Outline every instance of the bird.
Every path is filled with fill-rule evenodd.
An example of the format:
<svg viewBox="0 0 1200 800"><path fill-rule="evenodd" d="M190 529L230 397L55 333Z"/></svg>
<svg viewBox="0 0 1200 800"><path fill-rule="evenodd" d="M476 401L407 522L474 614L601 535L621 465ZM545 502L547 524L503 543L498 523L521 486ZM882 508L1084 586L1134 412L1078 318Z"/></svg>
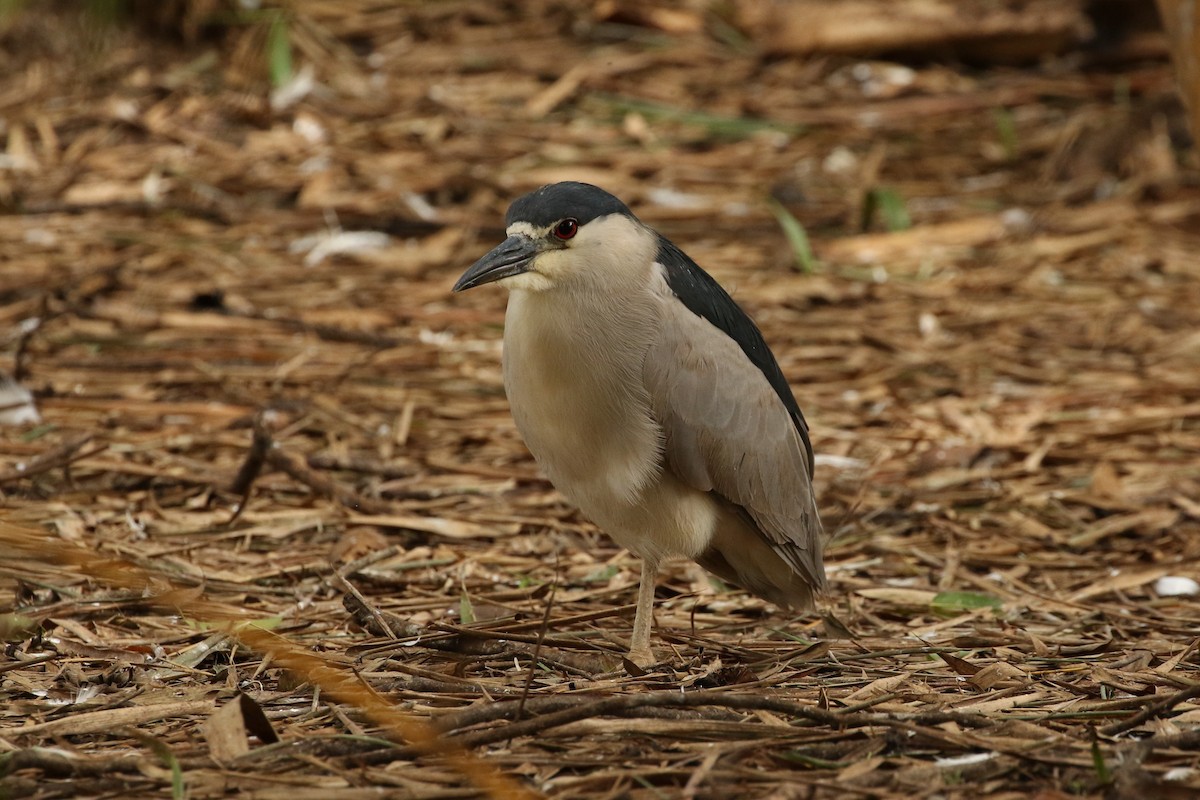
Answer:
<svg viewBox="0 0 1200 800"><path fill-rule="evenodd" d="M822 551L826 540L812 484L814 459L808 426L788 383L758 327L721 286L675 244L643 222L616 196L594 185L569 181L546 185L513 201L506 214L505 240L469 267L452 287L455 293L495 282L509 290L503 337L503 382L515 425L540 468L562 495L622 547L641 558L641 574L628 657L638 668L659 664L650 643L654 598L660 565L667 558L690 558L713 574L786 610L810 610L827 587Z"/></svg>

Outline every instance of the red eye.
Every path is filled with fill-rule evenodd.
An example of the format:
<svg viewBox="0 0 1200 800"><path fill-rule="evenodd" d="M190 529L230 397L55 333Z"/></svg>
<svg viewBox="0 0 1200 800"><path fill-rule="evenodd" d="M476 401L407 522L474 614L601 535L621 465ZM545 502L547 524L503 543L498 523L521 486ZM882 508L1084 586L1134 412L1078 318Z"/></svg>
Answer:
<svg viewBox="0 0 1200 800"><path fill-rule="evenodd" d="M578 231L578 221L572 218L567 218L558 223L553 232L555 236L561 240L568 240L574 237Z"/></svg>

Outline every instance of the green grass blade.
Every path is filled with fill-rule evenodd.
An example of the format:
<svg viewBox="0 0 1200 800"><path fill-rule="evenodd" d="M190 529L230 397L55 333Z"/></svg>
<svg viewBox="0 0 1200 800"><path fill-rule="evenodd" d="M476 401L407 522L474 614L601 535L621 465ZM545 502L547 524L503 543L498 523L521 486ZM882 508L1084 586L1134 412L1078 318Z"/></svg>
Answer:
<svg viewBox="0 0 1200 800"><path fill-rule="evenodd" d="M0 0L0 23L6 22L9 18L13 17L22 10L28 0Z"/></svg>
<svg viewBox="0 0 1200 800"><path fill-rule="evenodd" d="M272 18L268 35L267 51L270 79L273 86L277 88L289 82L293 76L293 69L292 50L290 38L290 27L285 15L281 13L275 13Z"/></svg>
<svg viewBox="0 0 1200 800"><path fill-rule="evenodd" d="M815 257L805 228L783 205L773 198L768 201L770 209L783 231L792 251L796 267L805 274L811 274L819 269L819 263Z"/></svg>
<svg viewBox="0 0 1200 800"><path fill-rule="evenodd" d="M938 593L931 602L931 606L934 610L944 612L960 612L969 611L981 608L999 608L1003 601L996 597L982 593L949 591Z"/></svg>
<svg viewBox="0 0 1200 800"><path fill-rule="evenodd" d="M151 749L158 758L170 769L172 777L172 800L183 800L186 796L186 789L182 767L174 752L165 742L150 734L136 730L128 730L129 734Z"/></svg>
<svg viewBox="0 0 1200 800"><path fill-rule="evenodd" d="M1012 160L1016 158L1019 148L1014 116L1011 110L1005 107L999 107L994 110L993 115L995 122L997 137L1007 160Z"/></svg>
<svg viewBox="0 0 1200 800"><path fill-rule="evenodd" d="M1100 782L1105 785L1110 784L1112 780L1111 772L1107 766L1106 760L1100 746L1098 739L1094 738L1091 744L1091 754L1093 766L1096 774Z"/></svg>
<svg viewBox="0 0 1200 800"><path fill-rule="evenodd" d="M466 625L473 624L476 620L476 618L471 601L467 593L464 588L460 596L459 608L460 616L460 624Z"/></svg>
<svg viewBox="0 0 1200 800"><path fill-rule="evenodd" d="M894 190L884 187L879 187L872 190L868 195L872 200L874 208L879 211L886 229L893 232L907 229L913 226L902 197Z"/></svg>

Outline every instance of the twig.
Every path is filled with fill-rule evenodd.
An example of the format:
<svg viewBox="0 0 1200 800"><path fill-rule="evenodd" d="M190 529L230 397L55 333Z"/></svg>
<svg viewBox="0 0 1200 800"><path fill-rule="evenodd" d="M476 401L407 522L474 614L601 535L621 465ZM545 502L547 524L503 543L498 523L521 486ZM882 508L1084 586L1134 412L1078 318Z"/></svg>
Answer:
<svg viewBox="0 0 1200 800"><path fill-rule="evenodd" d="M335 455L327 453L318 453L308 456L307 463L311 468L325 470L338 470L378 476L386 479L407 478L419 473L420 469L409 460L384 461L354 454L342 455Z"/></svg>
<svg viewBox="0 0 1200 800"><path fill-rule="evenodd" d="M440 646L438 642L498 641L504 643L519 643L536 645L541 637L537 634L512 633L503 631L480 631L478 634L464 629L461 634L440 639L429 637L423 639L422 645L434 649L457 651L461 645ZM596 642L574 638L560 638L547 636L541 639L546 646L562 650L568 650L606 654L617 656L623 651L608 642ZM430 627L439 630L444 630L446 626L435 624Z"/></svg>
<svg viewBox="0 0 1200 800"><path fill-rule="evenodd" d="M393 545L382 549L372 551L361 557L345 564L338 572L342 576L348 578L356 574L367 567L395 556L400 553L400 547Z"/></svg>
<svg viewBox="0 0 1200 800"><path fill-rule="evenodd" d="M4 664L0 664L0 674L14 670L21 669L54 660L60 658L62 654L56 653L48 653L28 659Z"/></svg>
<svg viewBox="0 0 1200 800"><path fill-rule="evenodd" d="M267 460L270 465L310 488L319 494L331 498L349 508L369 514L387 514L396 512L396 505L366 497L339 484L327 477L310 469L302 458L273 446L267 453Z"/></svg>
<svg viewBox="0 0 1200 800"><path fill-rule="evenodd" d="M230 522L237 520L246 505L254 482L265 465L269 465L301 483L323 496L331 498L350 508L370 514L385 514L395 512L395 507L388 503L369 498L343 486L310 468L303 458L287 452L275 444L269 425L274 413L269 409L256 413L253 423L254 435L251 448L230 488L242 497Z"/></svg>
<svg viewBox="0 0 1200 800"><path fill-rule="evenodd" d="M516 721L511 724L464 734L455 738L468 748L472 748L506 739L530 736L577 721L605 716L622 716L644 708L718 705L743 710L765 710L805 719L820 724L840 726L841 722L833 712L823 711L814 707L768 697L723 694L704 692L685 694L669 691L632 695L619 695L538 716L524 721Z"/></svg>
<svg viewBox="0 0 1200 800"><path fill-rule="evenodd" d="M356 605L361 608L388 638L395 640L399 638L379 609L367 601L358 589L339 572L335 572L330 579L335 587L353 599Z"/></svg>
<svg viewBox="0 0 1200 800"><path fill-rule="evenodd" d="M518 717L515 699L510 696L498 701L484 704L474 704L457 711L448 711L433 718L432 722L440 732L447 734L487 723L501 721L516 721ZM563 695L530 696L524 711L530 714L544 715L579 706L581 702L579 696ZM670 713L671 709L637 708L638 716L655 717ZM711 717L725 720L738 717L735 712L727 709L720 709Z"/></svg>
<svg viewBox="0 0 1200 800"><path fill-rule="evenodd" d="M1176 706L1186 701L1200 696L1200 684L1197 684L1146 707L1141 711L1126 719L1100 728L1099 732L1106 736L1114 736L1137 727L1151 719L1164 715Z"/></svg>
<svg viewBox="0 0 1200 800"><path fill-rule="evenodd" d="M0 485L17 481L30 476L47 472L60 467L66 467L73 463L101 452L108 447L104 443L80 452L94 437L89 434L71 440L51 450L33 457L20 469L12 469L0 474Z"/></svg>
<svg viewBox="0 0 1200 800"><path fill-rule="evenodd" d="M13 360L12 378L15 383L22 383L28 375L28 348L35 334L42 328L49 313L49 293L43 293L40 299L38 315L22 323L20 335L17 340Z"/></svg>
<svg viewBox="0 0 1200 800"><path fill-rule="evenodd" d="M231 525L239 518L247 505L253 485L266 462L267 453L273 445L273 437L266 427L267 411L259 411L253 417L253 435L251 447L237 474L230 486L230 490L241 497L227 524Z"/></svg>
<svg viewBox="0 0 1200 800"><path fill-rule="evenodd" d="M746 711L769 711L798 718L837 729L880 726L921 733L915 726L937 724L952 721L974 727L986 721L964 714L940 712L912 716L906 719L883 714L843 713L824 710L815 706L777 698L703 691L683 694L671 690L643 694L615 696L565 709L508 725L467 733L455 738L469 749L507 739L533 735L577 721L603 716L625 716L645 708L715 706Z"/></svg>
<svg viewBox="0 0 1200 800"><path fill-rule="evenodd" d="M533 680L536 673L538 662L548 630L556 592L559 570L559 561L556 553L555 580L551 587L542 620L542 625L539 631L530 662L529 671L519 700L516 715L519 720L523 715L524 709L529 696Z"/></svg>
<svg viewBox="0 0 1200 800"><path fill-rule="evenodd" d="M266 462L267 453L274 443L272 434L266 427L271 412L261 410L254 415L253 422L253 435L251 447L238 473L230 485L230 490L237 494L243 495L243 500L249 493L253 484Z"/></svg>
<svg viewBox="0 0 1200 800"><path fill-rule="evenodd" d="M1139 749L1152 750L1175 748L1194 751L1200 748L1200 730L1193 730L1176 734L1166 735L1158 735L1134 742L1134 746Z"/></svg>
<svg viewBox="0 0 1200 800"><path fill-rule="evenodd" d="M514 633L540 629L542 624L540 620L532 620L488 628L470 628L448 623L436 623L432 626L444 631L466 635L487 636L494 634L504 637ZM556 627L566 627L579 623L617 616L627 616L635 610L636 606L631 604L572 615L555 620Z"/></svg>
<svg viewBox="0 0 1200 800"><path fill-rule="evenodd" d="M5 767L9 775L19 770L38 770L49 777L77 777L102 775L115 772L120 773L136 772L144 763L144 759L136 756L90 757L80 757L63 750L40 747L33 747L14 751L7 754Z"/></svg>
<svg viewBox="0 0 1200 800"><path fill-rule="evenodd" d="M707 779L718 759L722 754L720 750L715 749L703 759L701 763L689 778L683 789L681 796L684 800L692 800L697 796L697 792L701 784Z"/></svg>

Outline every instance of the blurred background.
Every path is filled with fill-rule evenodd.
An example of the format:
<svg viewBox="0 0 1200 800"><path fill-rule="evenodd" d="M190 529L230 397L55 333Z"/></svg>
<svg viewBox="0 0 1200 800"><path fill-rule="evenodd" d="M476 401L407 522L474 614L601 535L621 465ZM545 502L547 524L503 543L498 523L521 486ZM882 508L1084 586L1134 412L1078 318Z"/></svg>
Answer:
<svg viewBox="0 0 1200 800"><path fill-rule="evenodd" d="M45 531L47 557L66 544L133 565L254 615L291 640L356 666L377 690L423 716L528 691L531 701L698 688L914 717L912 740L863 724L837 731L792 725L782 710L596 719L478 752L552 797L639 797L1035 796L1189 796L1196 788L1196 648L1200 612L1200 166L1194 140L1200 105L1200 29L1192 0L533 0L529 2L332 0L0 0L0 484L5 523ZM676 657L667 673L629 677L619 662L639 568L544 482L513 429L500 381L501 290L450 297L453 279L501 238L507 203L539 185L571 178L610 189L720 280L761 325L812 427L832 589L822 614L789 619L689 564L672 564L661 579L656 635ZM461 776L402 754L349 769L353 748L216 765L196 706L155 717L153 736L176 756L184 792L137 736L70 724L71 714L247 690L287 740L377 732L358 712L322 701L265 657L141 602L140 594L26 554L0 563L0 610L10 608L0 735L25 761L6 778L11 796L67 797L131 791L274 796L257 781L301 772L317 797L403 784L404 796L473 797ZM38 760L35 747L52 741L91 766L73 774ZM549 613L557 640L535 654L517 635ZM484 628L502 649L462 648L458 626ZM388 634L420 635L423 645L396 649Z"/></svg>

